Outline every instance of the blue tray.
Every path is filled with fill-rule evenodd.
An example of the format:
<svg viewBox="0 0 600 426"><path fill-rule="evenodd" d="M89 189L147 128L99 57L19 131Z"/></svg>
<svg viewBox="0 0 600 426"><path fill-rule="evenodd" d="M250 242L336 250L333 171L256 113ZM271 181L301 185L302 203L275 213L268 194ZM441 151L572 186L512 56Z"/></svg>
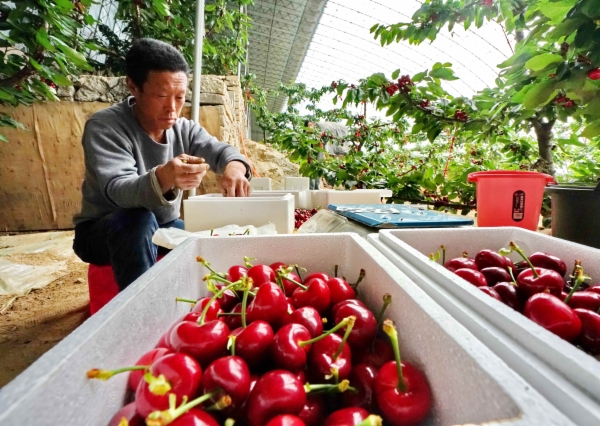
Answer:
<svg viewBox="0 0 600 426"><path fill-rule="evenodd" d="M474 221L468 218L458 216L425 209L418 207L399 204L345 204L341 205L329 204L328 209L348 218L375 228L394 228L435 227L447 227L466 226L473 225Z"/></svg>

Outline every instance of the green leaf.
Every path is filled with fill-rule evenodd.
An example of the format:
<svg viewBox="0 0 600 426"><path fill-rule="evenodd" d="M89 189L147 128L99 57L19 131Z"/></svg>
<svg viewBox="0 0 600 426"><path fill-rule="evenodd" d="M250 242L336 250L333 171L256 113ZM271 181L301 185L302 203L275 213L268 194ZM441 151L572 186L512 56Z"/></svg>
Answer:
<svg viewBox="0 0 600 426"><path fill-rule="evenodd" d="M154 8L160 15L164 16L168 16L170 15L169 6L166 2L165 0L152 0Z"/></svg>
<svg viewBox="0 0 600 426"><path fill-rule="evenodd" d="M433 70L428 74L432 77L450 81L454 80L458 80L458 79L454 74L452 70L447 68L438 68Z"/></svg>
<svg viewBox="0 0 600 426"><path fill-rule="evenodd" d="M55 0L54 2L60 7L64 8L65 9L70 10L74 8L74 5L68 0Z"/></svg>
<svg viewBox="0 0 600 426"><path fill-rule="evenodd" d="M51 51L56 51L55 47L51 44L48 38L48 34L45 28L40 28L36 33L36 41L42 45L45 49Z"/></svg>
<svg viewBox="0 0 600 426"><path fill-rule="evenodd" d="M392 80L396 80L399 76L401 71L402 70L398 69L394 71L391 76Z"/></svg>
<svg viewBox="0 0 600 426"><path fill-rule="evenodd" d="M412 78L413 83L421 81L426 77L428 73L427 71L423 71L414 75Z"/></svg>
<svg viewBox="0 0 600 426"><path fill-rule="evenodd" d="M544 3L540 2L539 6L539 10L555 24L558 24L562 22L569 11L577 2L579 0L564 0L557 2L550 2Z"/></svg>
<svg viewBox="0 0 600 426"><path fill-rule="evenodd" d="M216 5L212 4L210 4L205 6L205 11L208 12L214 12L216 9ZM380 24L376 24L374 27L374 28L378 26Z"/></svg>
<svg viewBox="0 0 600 426"><path fill-rule="evenodd" d="M527 92L523 100L523 106L528 109L532 110L539 106L544 105L554 98L558 93L558 89L555 88L556 83L550 80L546 81L532 85L531 89Z"/></svg>
<svg viewBox="0 0 600 426"><path fill-rule="evenodd" d="M551 65L560 63L563 59L561 55L550 53L543 53L545 54L538 55L530 59L525 63L525 67L534 71L539 71L545 69Z"/></svg>
<svg viewBox="0 0 600 426"><path fill-rule="evenodd" d="M581 12L591 18L595 18L600 17L600 0L589 0L586 2L582 2L583 6L581 8Z"/></svg>
<svg viewBox="0 0 600 426"><path fill-rule="evenodd" d="M591 139L595 137L600 135L600 120L596 120L588 125L583 131L580 136L583 137Z"/></svg>
<svg viewBox="0 0 600 426"><path fill-rule="evenodd" d="M74 64L83 69L92 70L92 68L87 62L83 55L64 43L63 41L56 37L50 35L50 39L55 43L56 43L58 48L73 61Z"/></svg>
<svg viewBox="0 0 600 426"><path fill-rule="evenodd" d="M8 101L12 101L15 99L13 95L0 88L0 99Z"/></svg>
<svg viewBox="0 0 600 426"><path fill-rule="evenodd" d="M3 142L7 143L10 141L2 134L0 134L0 141Z"/></svg>
<svg viewBox="0 0 600 426"><path fill-rule="evenodd" d="M442 128L440 126L436 125L430 129L429 130L427 133L428 140L431 142L433 142L441 132L442 130Z"/></svg>
<svg viewBox="0 0 600 426"><path fill-rule="evenodd" d="M596 29L596 24L591 21L587 21L578 28L576 36L574 42L575 46L580 47L580 48L586 45L592 38L593 33Z"/></svg>
<svg viewBox="0 0 600 426"><path fill-rule="evenodd" d="M377 73L370 76L369 79L371 81L378 86L382 86L387 83L387 79L383 73Z"/></svg>

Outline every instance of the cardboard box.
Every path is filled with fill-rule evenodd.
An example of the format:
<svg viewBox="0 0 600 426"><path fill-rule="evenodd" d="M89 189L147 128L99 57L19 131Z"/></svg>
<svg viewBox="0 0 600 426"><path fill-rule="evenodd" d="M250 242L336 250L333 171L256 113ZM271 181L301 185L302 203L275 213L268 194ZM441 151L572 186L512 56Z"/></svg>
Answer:
<svg viewBox="0 0 600 426"><path fill-rule="evenodd" d="M302 264L310 272L321 271L332 274L334 265L339 265L339 272L354 280L362 267L366 270L366 277L360 288L362 299L373 309L379 309L383 293L390 293L394 299L386 315L397 323L404 360L412 362L426 374L433 393L432 413L425 425L463 425L467 424L553 426L573 424L438 305L365 240L353 234L239 237L221 238L192 238L185 241L76 330L0 391L0 425L22 426L105 426L109 420L126 401L126 375L117 376L107 382L87 380L85 372L92 368L112 368L132 364L145 352L153 347L170 324L190 309L188 305L175 303L175 297L197 298L207 294L200 278L207 272L194 258L199 255L205 257L216 270L225 270L231 265L243 262L243 256L253 257L264 264L279 261Z"/></svg>
<svg viewBox="0 0 600 426"><path fill-rule="evenodd" d="M439 264L430 260L427 255L436 252L443 243L447 249L446 259L459 257L464 249L474 257L479 250L486 249L498 250L513 241L529 255L537 251L546 252L560 257L566 261L569 273L576 258L582 260L585 272L598 282L600 278L600 250L514 227L496 228L423 229L417 230L385 230L376 235L369 235L369 240L431 297L549 400L553 404L579 425L600 425L600 362L502 303L485 294ZM514 252L510 257L516 261L520 260Z"/></svg>

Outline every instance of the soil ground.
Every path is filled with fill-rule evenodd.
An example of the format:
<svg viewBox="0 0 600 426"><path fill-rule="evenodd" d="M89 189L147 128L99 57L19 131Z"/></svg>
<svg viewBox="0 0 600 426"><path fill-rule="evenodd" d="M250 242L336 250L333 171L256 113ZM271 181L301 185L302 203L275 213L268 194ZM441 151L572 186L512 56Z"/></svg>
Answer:
<svg viewBox="0 0 600 426"><path fill-rule="evenodd" d="M87 281L87 265L79 260L74 253L62 249L55 252L51 249L37 253L15 253L5 256L6 259L16 263L30 265L49 265L66 261L66 268L57 273L54 280L41 289L35 289L23 296L19 297L0 295L0 366L0 387L5 385L30 365L43 354L63 339L89 317L89 299ZM16 248L44 235L42 234L26 234L0 237L0 248ZM66 231L65 236L72 236L72 231Z"/></svg>

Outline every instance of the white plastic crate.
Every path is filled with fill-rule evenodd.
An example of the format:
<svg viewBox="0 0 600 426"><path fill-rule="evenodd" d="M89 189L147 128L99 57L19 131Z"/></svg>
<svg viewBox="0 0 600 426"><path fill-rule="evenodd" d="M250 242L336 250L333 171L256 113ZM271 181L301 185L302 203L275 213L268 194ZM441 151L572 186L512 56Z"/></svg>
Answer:
<svg viewBox="0 0 600 426"><path fill-rule="evenodd" d="M224 197L220 194L209 194L192 197L183 201L185 230L195 232L217 228L232 224L242 225L251 225L259 227L272 222L280 234L291 234L294 229L294 196L288 193L284 194L273 194L269 192L251 193L250 197Z"/></svg>
<svg viewBox="0 0 600 426"><path fill-rule="evenodd" d="M285 177L285 190L309 190L310 182L309 177Z"/></svg>
<svg viewBox="0 0 600 426"><path fill-rule="evenodd" d="M479 250L486 249L498 250L513 241L528 254L538 251L547 252L563 258L570 272L575 259L582 260L585 272L598 282L600 278L600 250L514 227L493 228L428 229L410 230L384 230L367 238L429 295L507 363L513 369L539 390L545 397L578 424L591 426L600 424L600 362L574 346L539 326L511 308L485 294L429 258L427 254L436 252L443 243L447 248L446 260L460 256L464 249L473 257ZM518 262L518 254L512 253L511 258Z"/></svg>
<svg viewBox="0 0 600 426"><path fill-rule="evenodd" d="M342 190L316 190L312 192L311 190L313 207L319 206L325 208L330 204L377 204L381 203L381 195L379 190L350 190L346 191Z"/></svg>
<svg viewBox="0 0 600 426"><path fill-rule="evenodd" d="M109 304L37 361L28 369L0 391L0 424L20 426L105 426L114 413L125 403L127 375L117 376L107 382L91 381L85 377L86 370L96 367L108 368L132 364L146 351L152 348L170 324L189 310L189 306L175 302L175 297L197 298L207 294L200 278L207 272L194 259L199 255L204 256L218 270L224 270L233 264L243 262L243 256L255 257L257 262L269 263L279 261L304 265L309 272L320 271L332 273L334 265L347 277L356 277L361 267L366 270L366 277L360 289L363 300L373 309L379 308L383 293L390 293L394 299L387 314L398 326L403 357L424 371L432 388L433 396L432 414L424 425L485 424L489 426L511 425L550 426L574 425L505 364L363 239L353 234L272 236L188 239L115 298Z"/></svg>
<svg viewBox="0 0 600 426"><path fill-rule="evenodd" d="M272 188L272 183L271 178L263 178L253 177L250 181L250 183L251 189L258 190L271 190Z"/></svg>

